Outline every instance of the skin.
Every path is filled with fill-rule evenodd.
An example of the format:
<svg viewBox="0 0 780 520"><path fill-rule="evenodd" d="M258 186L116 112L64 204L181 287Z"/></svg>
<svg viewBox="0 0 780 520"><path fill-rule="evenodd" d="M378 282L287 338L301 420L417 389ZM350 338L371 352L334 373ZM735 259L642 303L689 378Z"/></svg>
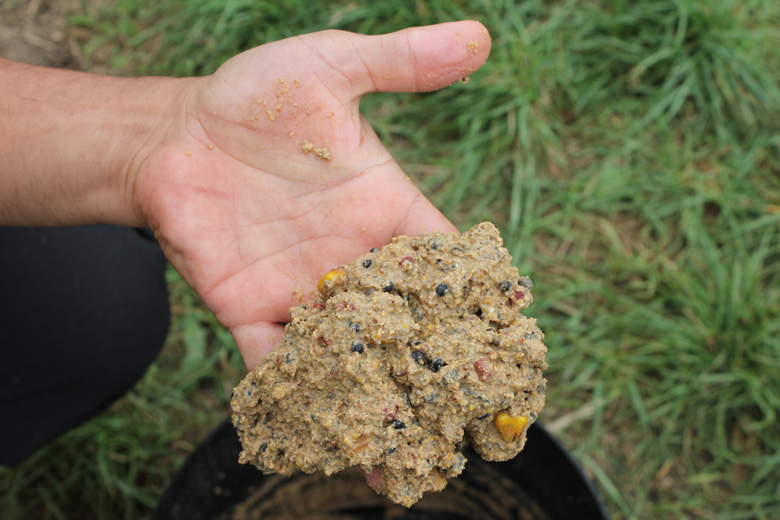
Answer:
<svg viewBox="0 0 780 520"><path fill-rule="evenodd" d="M443 88L479 69L490 50L490 36L479 22L465 21L409 29L381 36L364 36L335 30L313 33L263 45L229 59L215 74L201 78L114 78L34 67L0 60L0 223L19 225L71 225L98 222L152 227L170 262L233 335L250 369L280 340L289 308L310 295L321 275L397 235L412 235L434 230L455 231L455 227L419 192L386 150L359 111L360 97L372 91L427 91Z"/></svg>

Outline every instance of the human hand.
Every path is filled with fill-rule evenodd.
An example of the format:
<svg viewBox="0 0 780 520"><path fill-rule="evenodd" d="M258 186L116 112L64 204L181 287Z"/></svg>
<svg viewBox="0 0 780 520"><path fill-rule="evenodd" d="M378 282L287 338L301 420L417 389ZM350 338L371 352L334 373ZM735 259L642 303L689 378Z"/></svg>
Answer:
<svg viewBox="0 0 780 520"><path fill-rule="evenodd" d="M155 232L172 264L232 333L250 370L279 341L290 307L298 303L327 271L400 234L413 235L432 230L452 231L456 228L424 197L393 160L359 111L360 96L373 91L429 91L447 86L479 69L489 55L490 37L481 24L467 21L410 29L382 36L365 36L339 31L318 32L263 45L230 59L212 76L191 81L178 100L164 138L139 160L141 165L128 176L137 209Z"/></svg>

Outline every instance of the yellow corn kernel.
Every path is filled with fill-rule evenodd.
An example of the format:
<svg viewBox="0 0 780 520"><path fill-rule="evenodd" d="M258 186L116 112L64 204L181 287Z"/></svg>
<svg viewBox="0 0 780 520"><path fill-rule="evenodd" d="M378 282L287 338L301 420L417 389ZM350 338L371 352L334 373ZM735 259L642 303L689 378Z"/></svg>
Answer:
<svg viewBox="0 0 780 520"><path fill-rule="evenodd" d="M522 416L514 417L503 411L499 411L494 418L494 423L501 436L505 442L512 442L518 438L523 432L528 422L528 417Z"/></svg>
<svg viewBox="0 0 780 520"><path fill-rule="evenodd" d="M341 282L346 281L347 273L343 268L339 267L330 271L323 276L318 283L318 290L323 296L327 296L330 288Z"/></svg>

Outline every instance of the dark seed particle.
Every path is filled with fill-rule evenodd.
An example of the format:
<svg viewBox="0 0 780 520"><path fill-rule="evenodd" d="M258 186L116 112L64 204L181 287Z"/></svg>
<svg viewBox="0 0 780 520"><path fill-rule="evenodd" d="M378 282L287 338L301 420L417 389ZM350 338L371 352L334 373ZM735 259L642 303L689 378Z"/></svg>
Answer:
<svg viewBox="0 0 780 520"><path fill-rule="evenodd" d="M266 450L268 446L268 444L267 442L263 442L259 447L258 449L259 453L264 453Z"/></svg>
<svg viewBox="0 0 780 520"><path fill-rule="evenodd" d="M392 420L392 425L395 430L400 430L406 428L406 424L404 422L397 420Z"/></svg>
<svg viewBox="0 0 780 520"><path fill-rule="evenodd" d="M397 448L395 447L391 448L387 451L387 454L391 454L395 452Z"/></svg>
<svg viewBox="0 0 780 520"><path fill-rule="evenodd" d="M487 418L490 414L488 413L486 413L476 418L479 420L483 420Z"/></svg>
<svg viewBox="0 0 780 520"><path fill-rule="evenodd" d="M392 291L394 287L394 283L390 282L386 286L382 288L382 291L388 293Z"/></svg>
<svg viewBox="0 0 780 520"><path fill-rule="evenodd" d="M500 285L501 290L505 292L509 291L512 287L512 282L508 281L502 281Z"/></svg>
<svg viewBox="0 0 780 520"><path fill-rule="evenodd" d="M371 253L375 253L379 251L378 248L374 248L376 247L370 249L370 251Z"/></svg>
<svg viewBox="0 0 780 520"><path fill-rule="evenodd" d="M416 350L412 352L412 357L415 362L420 365L424 365L427 364L427 357L425 353L420 350Z"/></svg>
<svg viewBox="0 0 780 520"><path fill-rule="evenodd" d="M362 263L363 267L365 268L369 268L373 265L373 261L370 259L365 259Z"/></svg>
<svg viewBox="0 0 780 520"><path fill-rule="evenodd" d="M464 444L462 440L461 441L457 441L454 446L454 451L456 452L460 452L462 449Z"/></svg>
<svg viewBox="0 0 780 520"><path fill-rule="evenodd" d="M360 325L357 323L353 323L351 326L354 332L359 332L361 329Z"/></svg>
<svg viewBox="0 0 780 520"><path fill-rule="evenodd" d="M460 378L459 371L456 369L452 369L445 373L442 379L443 383L449 386L454 386ZM476 396L479 397L478 393Z"/></svg>
<svg viewBox="0 0 780 520"><path fill-rule="evenodd" d="M362 343L358 342L354 342L351 346L351 351L354 352L361 354L364 352L364 347Z"/></svg>
<svg viewBox="0 0 780 520"><path fill-rule="evenodd" d="M430 370L434 372L438 372L444 365L444 361L440 358L436 358L431 362L430 366Z"/></svg>
<svg viewBox="0 0 780 520"><path fill-rule="evenodd" d="M443 284L439 284L436 288L436 294L440 297L444 296L447 292L448 292L449 288L447 284L441 283Z"/></svg>

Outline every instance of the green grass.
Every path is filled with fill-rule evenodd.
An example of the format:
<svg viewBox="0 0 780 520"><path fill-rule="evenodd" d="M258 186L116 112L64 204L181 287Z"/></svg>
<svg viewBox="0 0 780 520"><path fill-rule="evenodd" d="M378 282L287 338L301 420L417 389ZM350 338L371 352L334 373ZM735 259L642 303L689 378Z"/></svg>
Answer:
<svg viewBox="0 0 780 520"><path fill-rule="evenodd" d="M486 218L498 223L521 271L535 279L535 302L529 310L547 333L549 372L548 405L542 417L573 451L596 482L614 518L777 518L780 514L780 426L780 29L780 4L771 0L523 1L278 2L170 0L143 3L117 0L111 9L83 10L70 18L87 62L129 74L208 74L234 52L268 41L330 27L379 34L411 25L473 17L485 23L494 38L491 58L468 82L431 94L376 94L364 100L364 112L403 167L461 229ZM135 517L148 512L178 463L211 426L226 414L230 386L240 375L240 363L230 339L179 281L172 280L177 320L164 355L134 391L105 414L70 434L15 471L0 470L1 512L34 510L53 518L72 517L87 504L92 516Z"/></svg>

